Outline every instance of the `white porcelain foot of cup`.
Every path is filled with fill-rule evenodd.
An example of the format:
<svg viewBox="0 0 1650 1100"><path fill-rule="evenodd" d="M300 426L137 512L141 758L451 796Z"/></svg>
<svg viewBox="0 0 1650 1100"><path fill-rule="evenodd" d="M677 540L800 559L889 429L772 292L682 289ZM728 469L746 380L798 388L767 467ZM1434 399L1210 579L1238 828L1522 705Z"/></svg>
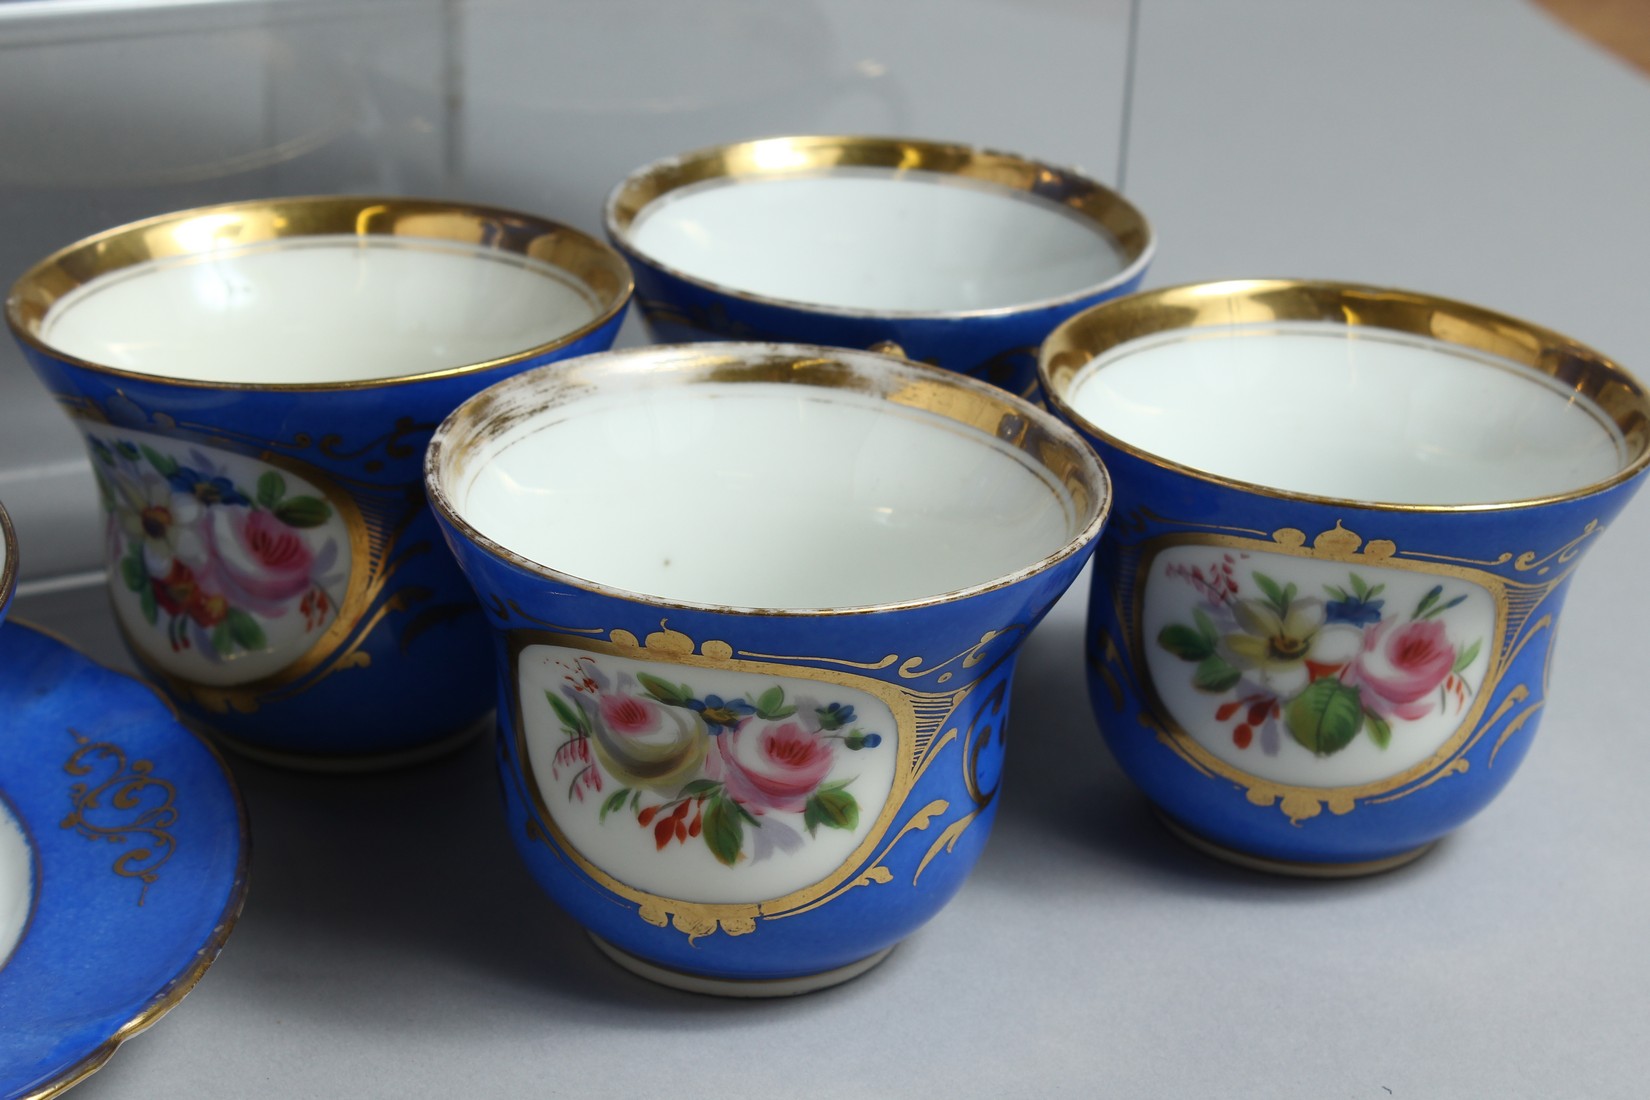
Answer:
<svg viewBox="0 0 1650 1100"><path fill-rule="evenodd" d="M606 956L625 969L650 981L676 989L713 996L755 998L794 996L827 988L846 982L872 969L893 951L891 946L860 960L822 973L777 979L738 979L718 978L688 973L650 963L616 947L595 934L589 933L591 940Z"/></svg>
<svg viewBox="0 0 1650 1100"><path fill-rule="evenodd" d="M1438 841L1433 841L1410 850L1379 859L1349 863L1292 861L1258 855L1227 847L1191 831L1162 811L1154 811L1159 820L1169 832L1191 847L1205 854L1234 865L1268 873L1307 878L1353 878L1385 872L1408 864L1431 850Z"/></svg>

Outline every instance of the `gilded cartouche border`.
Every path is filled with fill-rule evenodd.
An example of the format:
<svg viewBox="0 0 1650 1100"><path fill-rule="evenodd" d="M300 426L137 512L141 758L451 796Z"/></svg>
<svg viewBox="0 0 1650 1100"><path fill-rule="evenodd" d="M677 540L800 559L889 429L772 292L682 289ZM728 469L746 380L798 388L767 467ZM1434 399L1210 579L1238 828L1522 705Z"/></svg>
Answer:
<svg viewBox="0 0 1650 1100"><path fill-rule="evenodd" d="M812 907L847 883L851 875L869 860L898 815L921 770L917 712L907 694L891 684L850 673L736 658L732 647L723 642L707 641L694 653L692 641L674 631L651 635L646 646L624 630L609 632L610 641L539 630L513 630L507 636L512 716L515 729L515 750L522 773L524 791L537 824L550 833L556 851L563 853L583 872L603 888L636 904L643 919L662 927L670 917L677 928L695 938L719 929L733 936L753 931L756 919L786 916ZM872 826L850 856L831 873L812 884L778 897L754 902L714 903L681 900L637 889L608 874L568 841L546 805L532 764L522 715L519 664L521 654L533 645L549 645L600 654L700 668L807 680L847 687L873 695L890 708L897 728L898 755L893 784Z"/></svg>
<svg viewBox="0 0 1650 1100"><path fill-rule="evenodd" d="M1455 761L1484 733L1478 724L1516 649L1508 635L1509 615L1508 582L1496 575L1458 565L1421 565L1401 559L1393 543L1382 540L1365 541L1339 523L1306 546L1304 533L1289 528L1276 532L1271 542L1239 535L1185 531L1160 535L1141 544L1127 607L1114 606L1119 622L1124 623L1149 717L1161 740L1198 769L1221 776L1248 790L1251 802L1268 807L1281 798L1282 811L1297 821L1316 815L1323 804L1337 815L1351 812L1358 803L1393 793L1436 773L1463 770ZM1147 671L1143 617L1147 583L1158 555L1172 546L1202 545L1226 549L1342 563L1454 578L1489 593L1493 606L1495 647L1489 652L1487 668L1468 711L1455 730L1431 756L1393 775L1356 785L1312 786L1285 783L1250 773L1216 756L1175 721ZM1537 586L1543 596L1561 581L1562 577Z"/></svg>
<svg viewBox="0 0 1650 1100"><path fill-rule="evenodd" d="M143 647L136 643L118 614L114 620L128 647L145 672L165 683L175 694L221 711L218 701L243 713L253 713L269 695L298 681L332 660L355 634L362 642L376 626L377 620L360 622L362 614L376 601L390 575L389 565L394 545L393 535L386 540L374 569L373 537L354 495L339 487L328 474L309 464L273 449L275 443L248 444L203 430L193 430L173 423L134 425L115 424L96 407L79 402L65 402L66 409L75 420L115 435L125 429L216 448L258 461L299 477L316 487L339 512L349 536L350 569L344 597L331 624L309 647L278 671L252 681L218 685L203 683L163 668L148 657Z"/></svg>

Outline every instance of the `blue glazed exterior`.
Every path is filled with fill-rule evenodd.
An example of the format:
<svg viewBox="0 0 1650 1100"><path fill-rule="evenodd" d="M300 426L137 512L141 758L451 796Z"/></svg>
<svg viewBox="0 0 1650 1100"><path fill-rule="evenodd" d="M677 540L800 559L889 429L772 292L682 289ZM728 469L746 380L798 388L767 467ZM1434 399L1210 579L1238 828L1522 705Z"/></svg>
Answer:
<svg viewBox="0 0 1650 1100"><path fill-rule="evenodd" d="M1510 781L1540 724L1553 639L1571 577L1587 547L1602 534L1640 485L1640 478L1579 498L1525 509L1446 513L1367 509L1254 495L1165 468L1089 436L1114 478L1114 515L1095 557L1087 640L1088 680L1097 722L1117 763L1159 808L1196 834L1269 859L1308 863L1356 863L1398 856L1446 835L1481 810ZM1258 546L1280 531L1301 531L1308 546L1325 533L1352 532L1363 541L1334 559L1354 562L1371 541L1385 540L1397 547L1390 564L1428 565L1441 557L1477 561L1472 568L1540 601L1511 617L1494 645L1508 657L1465 741L1398 788L1333 803L1325 789L1317 799L1279 784L1248 784L1189 760L1165 731L1171 720L1144 690L1143 652L1151 642L1138 626L1141 570L1145 549L1164 538L1227 536L1237 528Z"/></svg>
<svg viewBox="0 0 1650 1100"><path fill-rule="evenodd" d="M730 340L815 344L861 350L892 342L908 358L973 377L1035 401L1038 393L1037 348L1060 322L1096 304L1129 293L1139 288L1155 250L1155 237L1146 219L1128 201L1081 173L1015 155L968 146L897 138L811 136L766 139L701 150L647 165L619 184L608 200L605 222L608 238L630 263L637 282L637 304L656 342L664 343ZM871 168L944 174L995 185L1069 207L1110 234L1123 253L1124 268L1109 280L1057 298L999 308L950 311L882 312L831 307L732 289L665 265L635 249L626 238L632 223L647 205L674 189L718 177L754 179L817 174L839 169Z"/></svg>
<svg viewBox="0 0 1650 1100"><path fill-rule="evenodd" d="M149 687L99 665L25 624L13 622L0 632L0 714L5 715L5 737L0 739L0 796L25 830L35 862L33 910L10 959L0 961L0 1093L9 1096L54 1093L100 1067L121 1040L148 1025L180 1000L220 951L240 911L246 888L247 837L242 807L231 777L212 748L180 726L174 713Z"/></svg>
<svg viewBox="0 0 1650 1100"><path fill-rule="evenodd" d="M138 664L190 721L225 735L237 746L283 762L346 765L434 751L479 728L493 707L485 625L470 590L442 545L422 490L422 456L437 422L475 391L531 367L606 349L617 336L631 287L621 259L596 241L547 222L503 211L410 200L321 198L232 205L208 213L256 217L271 209L284 213L295 234L349 231L351 211L406 212L412 229L387 224L360 231L420 236L419 223L449 216L489 248L528 251L541 241L571 236L591 265L607 265L610 286L589 292L602 301L594 322L567 337L508 358L426 375L330 385L218 385L122 372L59 354L38 339L31 317L51 276L24 275L8 304L8 319L35 374L86 436L94 470L116 463L109 450L130 439L193 466L191 447L281 473L294 495L305 485L339 518L340 539L349 548L344 593L326 632L287 665L247 683L212 684L164 667L133 640L130 621L116 618ZM109 550L111 599L122 596L122 565ZM97 238L59 253L70 260L96 249ZM103 235L118 241L151 225L141 223ZM187 615L168 608L179 631L188 630ZM255 483L250 474L234 487L250 497ZM313 224L317 217L340 220L346 228ZM68 265L54 256L35 270ZM142 591L152 622L155 600ZM191 218L189 211L155 223Z"/></svg>
<svg viewBox="0 0 1650 1100"><path fill-rule="evenodd" d="M499 668L499 766L512 839L541 886L589 930L632 954L675 970L727 978L772 979L819 973L860 960L899 941L933 916L960 887L981 852L993 819L1002 765L1009 685L1018 645L1075 578L1089 556L1085 551L1018 583L952 602L901 610L849 615L783 616L669 609L552 581L499 559L447 525L448 542L486 606ZM642 654L669 661L669 653L646 653L661 644L692 644L698 654L722 641L736 653L818 655L787 660L796 668L838 673L848 661L865 668L856 672L897 689L913 688L946 696L967 690L926 745L923 769L868 858L848 870L843 890L815 909L754 917L749 931L731 933L726 925L707 926L694 906L662 910L670 919L657 924L643 915L644 904L611 891L556 841L523 769L511 635L545 632L607 636L624 631L643 642ZM519 608L556 614L553 626Z"/></svg>
<svg viewBox="0 0 1650 1100"><path fill-rule="evenodd" d="M637 282L637 304L655 341L665 343L725 340L792 342L861 349L892 341L907 357L968 375L1033 400L1038 395L1036 357L1040 342L1063 321L1093 305L1137 290L1145 276L1145 266L1136 267L1127 279L1076 299L1047 305L958 316L877 316L810 309L802 305L763 301L696 282L656 265L627 246L620 236L609 237L630 263Z"/></svg>
<svg viewBox="0 0 1650 1100"><path fill-rule="evenodd" d="M354 498L373 535L388 581L374 592L350 634L336 649L337 658L245 710L228 698L157 673L157 682L188 717L260 749L320 757L388 754L441 742L482 720L492 707L485 625L466 582L442 546L421 490L422 455L436 424L463 400L492 382L536 365L609 348L623 319L620 313L595 330L550 354L490 370L390 385L331 390L217 390L168 384L165 380L110 376L26 345L23 352L38 376L72 418L300 462Z"/></svg>
<svg viewBox="0 0 1650 1100"><path fill-rule="evenodd" d="M1586 550L1608 529L1650 470L1650 402L1638 382L1607 358L1556 333L1468 304L1397 290L1295 280L1253 280L1164 288L1100 307L1053 332L1040 354L1040 371L1051 405L1092 444L1114 479L1114 513L1096 552L1087 631L1088 680L1096 719L1115 760L1164 815L1194 838L1273 870L1352 875L1395 866L1471 818L1502 790L1526 754L1544 711L1553 642L1570 581ZM1269 333L1291 324L1327 325L1357 334L1451 345L1450 353L1544 376L1616 432L1620 466L1610 477L1537 499L1473 504L1360 503L1248 484L1175 463L1105 433L1071 407L1081 372L1099 357L1152 340L1203 339L1249 329Z"/></svg>
<svg viewBox="0 0 1650 1100"><path fill-rule="evenodd" d="M801 346L723 344L641 349L593 357L496 386L458 409L437 432L425 464L433 511L488 617L498 669L499 768L512 839L543 888L600 939L637 959L682 974L725 981L771 981L827 975L879 954L931 918L960 887L981 852L995 814L1012 673L1019 646L1088 562L1109 505L1106 474L1079 438L1046 413L988 386L886 356ZM803 387L797 402L887 403L875 416L917 417L984 450L1010 448L1061 497L1068 527L1057 548L1029 549L1024 566L957 591L864 607L777 610L670 601L576 577L491 540L492 515L470 515L467 495L495 451L576 417L581 399L599 410L660 400L665 387ZM672 543L662 536L655 549L673 556Z"/></svg>

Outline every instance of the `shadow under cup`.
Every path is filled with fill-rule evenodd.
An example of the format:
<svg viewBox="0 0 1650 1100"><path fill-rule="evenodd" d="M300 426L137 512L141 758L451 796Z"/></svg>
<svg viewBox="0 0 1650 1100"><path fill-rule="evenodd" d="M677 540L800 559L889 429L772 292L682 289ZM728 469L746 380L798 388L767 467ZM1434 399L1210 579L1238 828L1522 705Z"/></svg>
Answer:
<svg viewBox="0 0 1650 1100"><path fill-rule="evenodd" d="M7 303L7 320L34 370L84 435L100 493L112 608L126 644L145 674L194 722L227 736L235 748L282 762L329 768L433 755L483 726L492 705L484 623L457 568L443 550L422 490L422 452L437 422L476 390L527 367L611 346L632 288L624 261L603 244L567 227L505 210L418 200L351 196L269 200L198 209L136 223L84 240L42 261L18 281Z"/></svg>
<svg viewBox="0 0 1650 1100"><path fill-rule="evenodd" d="M995 812L1010 682L1017 648L1086 562L1109 502L1105 474L1089 447L1051 415L984 384L883 355L803 346L700 343L591 356L512 379L470 400L438 429L427 462L430 500L492 623L500 673L500 763L512 837L540 884L627 967L665 984L732 995L789 994L840 982L866 969L946 903L977 859Z"/></svg>
<svg viewBox="0 0 1650 1100"><path fill-rule="evenodd" d="M1115 481L1115 514L1097 551L1088 625L1089 682L1098 723L1117 762L1185 839L1231 861L1295 874L1342 875L1381 870L1412 858L1482 808L1504 786L1527 751L1546 703L1547 669L1560 610L1578 560L1638 488L1650 458L1650 403L1634 378L1596 352L1547 330L1470 305L1401 291L1301 281L1242 281L1178 287L1138 295L1085 312L1051 334L1039 364L1051 405L1095 445Z"/></svg>

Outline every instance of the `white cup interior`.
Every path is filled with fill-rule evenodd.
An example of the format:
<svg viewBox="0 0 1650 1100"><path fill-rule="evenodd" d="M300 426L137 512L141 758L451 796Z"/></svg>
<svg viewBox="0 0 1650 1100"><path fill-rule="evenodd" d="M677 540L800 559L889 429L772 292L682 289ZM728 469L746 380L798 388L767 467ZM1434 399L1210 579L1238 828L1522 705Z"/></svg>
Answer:
<svg viewBox="0 0 1650 1100"><path fill-rule="evenodd" d="M97 277L56 300L41 322L39 337L47 346L82 360L139 374L234 384L328 384L418 375L501 359L554 341L592 322L602 310L595 292L555 266L515 253L457 242L390 236L339 235L282 238L139 263Z"/></svg>
<svg viewBox="0 0 1650 1100"><path fill-rule="evenodd" d="M32 852L25 833L5 800L0 797L0 968L6 962L25 930L31 907L33 885Z"/></svg>
<svg viewBox="0 0 1650 1100"><path fill-rule="evenodd" d="M489 411L532 409L503 430L438 431L438 486L452 512L487 539L541 566L598 584L670 602L769 609L848 608L911 601L995 582L1060 553L1098 519L1099 502L1078 504L1062 482L1024 450L936 412L891 401L883 393L793 382L679 379L587 372L596 384L578 389L563 374L540 371L489 390ZM1073 452L1092 467L1092 485L1104 481L1098 466L1073 436ZM637 355L692 357L685 348L644 350ZM900 375L897 363L866 355L875 368Z"/></svg>
<svg viewBox="0 0 1650 1100"><path fill-rule="evenodd" d="M1134 448L1197 470L1278 490L1368 502L1423 505L1503 503L1562 495L1606 480L1629 464L1628 446L1609 416L1587 397L1526 366L1451 343L1380 328L1320 322L1270 323L1171 330L1113 347L1071 376L1065 403L1096 428Z"/></svg>
<svg viewBox="0 0 1650 1100"><path fill-rule="evenodd" d="M1125 253L1101 225L1058 203L1018 189L939 172L859 167L812 174L713 179L671 190L643 208L625 235L628 244L645 257L700 280L729 289L807 305L882 313L964 311L1013 307L1071 296L1113 280L1130 265Z"/></svg>

